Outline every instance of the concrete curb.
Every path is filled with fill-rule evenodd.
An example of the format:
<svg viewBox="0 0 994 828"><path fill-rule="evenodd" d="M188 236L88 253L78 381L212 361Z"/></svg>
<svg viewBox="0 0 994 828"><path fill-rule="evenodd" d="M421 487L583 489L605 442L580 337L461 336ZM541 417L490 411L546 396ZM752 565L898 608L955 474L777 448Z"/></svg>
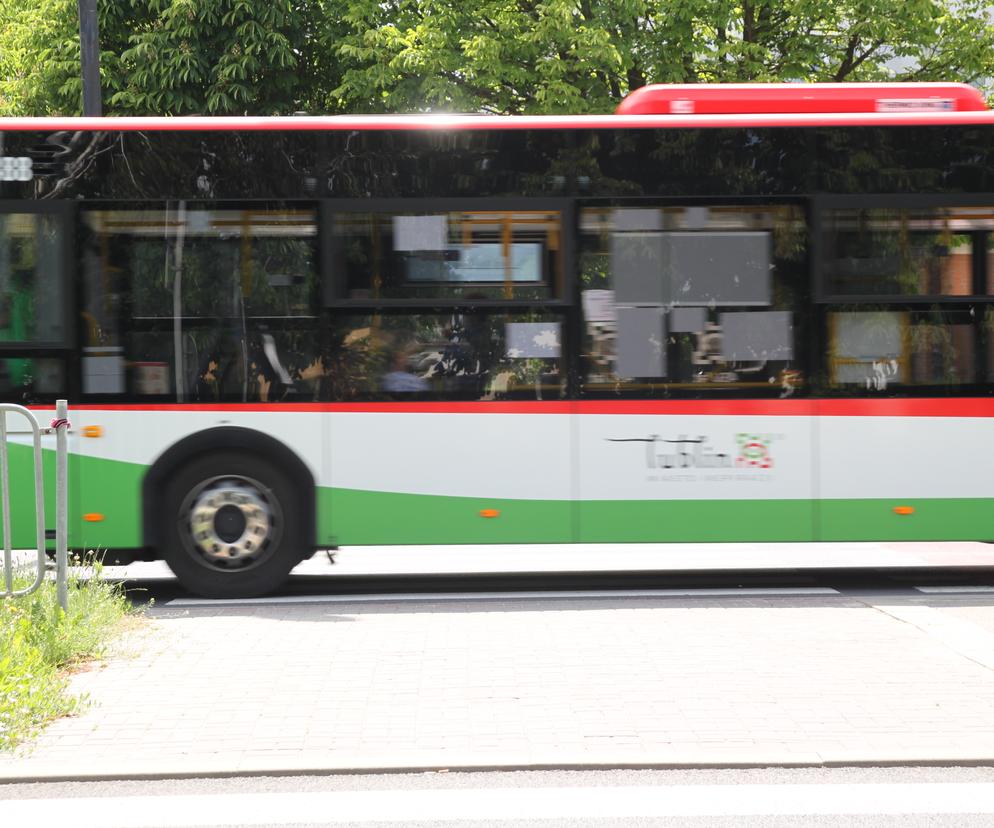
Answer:
<svg viewBox="0 0 994 828"><path fill-rule="evenodd" d="M463 773L542 771L689 770L731 770L775 768L918 767L994 767L994 755L955 756L951 754L944 757L884 757L818 758L800 755L794 758L774 757L735 760L718 758L636 762L553 762L499 763L441 763L396 765L385 764L327 765L317 766L275 762L246 762L239 768L223 767L210 763L192 767L189 763L167 763L155 768L107 768L102 770L67 772L65 768L56 768L47 763L42 767L0 771L0 784L131 781L209 778L222 779L233 778L351 775L393 775L450 772Z"/></svg>

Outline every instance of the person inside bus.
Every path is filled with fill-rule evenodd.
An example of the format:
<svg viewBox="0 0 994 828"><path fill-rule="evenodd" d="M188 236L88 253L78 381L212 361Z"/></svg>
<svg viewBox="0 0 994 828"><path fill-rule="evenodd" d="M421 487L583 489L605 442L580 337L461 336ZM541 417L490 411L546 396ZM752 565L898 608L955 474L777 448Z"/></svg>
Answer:
<svg viewBox="0 0 994 828"><path fill-rule="evenodd" d="M428 381L413 372L410 366L410 355L406 349L399 349L394 354L392 362L392 370L382 376L381 385L382 390L391 393L420 393L429 390Z"/></svg>

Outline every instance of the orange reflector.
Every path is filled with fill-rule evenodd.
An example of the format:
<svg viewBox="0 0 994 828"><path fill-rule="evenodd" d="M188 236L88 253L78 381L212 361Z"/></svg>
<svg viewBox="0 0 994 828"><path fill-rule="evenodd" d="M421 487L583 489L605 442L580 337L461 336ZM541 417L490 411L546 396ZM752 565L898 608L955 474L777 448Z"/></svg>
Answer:
<svg viewBox="0 0 994 828"><path fill-rule="evenodd" d="M901 515L909 515L914 513L915 509L911 506L897 506L893 508L894 513Z"/></svg>
<svg viewBox="0 0 994 828"><path fill-rule="evenodd" d="M83 515L84 521L89 522L100 522L104 520L104 515L100 513L87 513Z"/></svg>
<svg viewBox="0 0 994 828"><path fill-rule="evenodd" d="M500 514L499 510L493 509L484 509L479 512L481 517L488 518L497 518Z"/></svg>
<svg viewBox="0 0 994 828"><path fill-rule="evenodd" d="M97 438L103 436L103 430L101 426L95 425L83 426L82 432L84 437L93 438Z"/></svg>

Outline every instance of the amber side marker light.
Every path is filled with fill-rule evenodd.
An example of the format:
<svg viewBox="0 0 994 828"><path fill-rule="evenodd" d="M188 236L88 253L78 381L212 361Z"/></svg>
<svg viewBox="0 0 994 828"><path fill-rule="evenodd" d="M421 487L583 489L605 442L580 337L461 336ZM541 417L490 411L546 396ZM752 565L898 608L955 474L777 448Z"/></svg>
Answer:
<svg viewBox="0 0 994 828"><path fill-rule="evenodd" d="M102 426L96 425L83 426L82 432L84 437L93 438L98 438L103 436L103 430Z"/></svg>
<svg viewBox="0 0 994 828"><path fill-rule="evenodd" d="M894 513L900 515L910 515L914 513L915 509L911 506L895 506L893 509Z"/></svg>
<svg viewBox="0 0 994 828"><path fill-rule="evenodd" d="M488 518L494 518L499 517L501 511L494 509L484 509L479 512L481 517Z"/></svg>
<svg viewBox="0 0 994 828"><path fill-rule="evenodd" d="M100 513L87 513L83 515L84 521L89 522L100 522L104 520L104 515Z"/></svg>

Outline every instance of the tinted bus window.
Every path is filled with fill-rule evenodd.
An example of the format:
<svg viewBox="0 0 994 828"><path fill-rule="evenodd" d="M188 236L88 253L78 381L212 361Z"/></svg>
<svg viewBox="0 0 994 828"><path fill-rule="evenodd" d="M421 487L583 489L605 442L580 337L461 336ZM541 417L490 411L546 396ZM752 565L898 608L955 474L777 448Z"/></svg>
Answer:
<svg viewBox="0 0 994 828"><path fill-rule="evenodd" d="M582 210L581 294L584 318L585 392L663 396L733 390L763 395L792 396L806 381L800 365L801 315L796 312L807 287L806 226L800 208L788 206L715 206L591 207Z"/></svg>
<svg viewBox="0 0 994 828"><path fill-rule="evenodd" d="M915 126L884 128L865 127L812 130L808 137L816 150L818 181L813 190L842 194L990 192L994 187L994 127L984 126Z"/></svg>
<svg viewBox="0 0 994 828"><path fill-rule="evenodd" d="M83 392L89 394L120 394L186 400L280 400L295 391L294 370L298 375L317 358L317 220L314 208L273 205L232 209L180 202L147 209L93 210L84 213L83 270L85 345L83 356Z"/></svg>
<svg viewBox="0 0 994 828"><path fill-rule="evenodd" d="M936 307L925 309L899 309L862 305L830 310L828 314L829 368L829 385L839 390L894 394L915 387L952 390L990 381L989 372L983 369L981 359L987 357L990 350L991 315L989 309L978 312L978 308L958 309Z"/></svg>
<svg viewBox="0 0 994 828"><path fill-rule="evenodd" d="M986 245L978 245L994 227L994 210L988 207L952 207L925 210L885 208L869 209L828 209L823 214L825 292L837 295L898 296L969 296L976 292L974 281L974 258L983 256Z"/></svg>
<svg viewBox="0 0 994 828"><path fill-rule="evenodd" d="M410 210L378 213L337 213L332 216L336 268L346 298L364 300L429 298L464 299L547 299L560 294L564 275L561 216L558 210L484 210L438 212Z"/></svg>
<svg viewBox="0 0 994 828"><path fill-rule="evenodd" d="M454 399L477 400L523 399L559 399L565 394L562 339L565 321L561 315L539 312L509 314L473 312L346 316L335 320L333 340L335 344L326 363L328 394L333 399Z"/></svg>
<svg viewBox="0 0 994 828"><path fill-rule="evenodd" d="M737 195L786 196L811 192L815 171L807 137L802 129L688 129L622 130L591 131L577 134L576 167L578 191L584 195L611 197L638 196L700 196L712 198Z"/></svg>
<svg viewBox="0 0 994 828"><path fill-rule="evenodd" d="M0 342L37 345L62 343L66 337L63 293L61 287L65 263L63 259L64 246L61 231L61 219L53 215L33 213L0 213Z"/></svg>

